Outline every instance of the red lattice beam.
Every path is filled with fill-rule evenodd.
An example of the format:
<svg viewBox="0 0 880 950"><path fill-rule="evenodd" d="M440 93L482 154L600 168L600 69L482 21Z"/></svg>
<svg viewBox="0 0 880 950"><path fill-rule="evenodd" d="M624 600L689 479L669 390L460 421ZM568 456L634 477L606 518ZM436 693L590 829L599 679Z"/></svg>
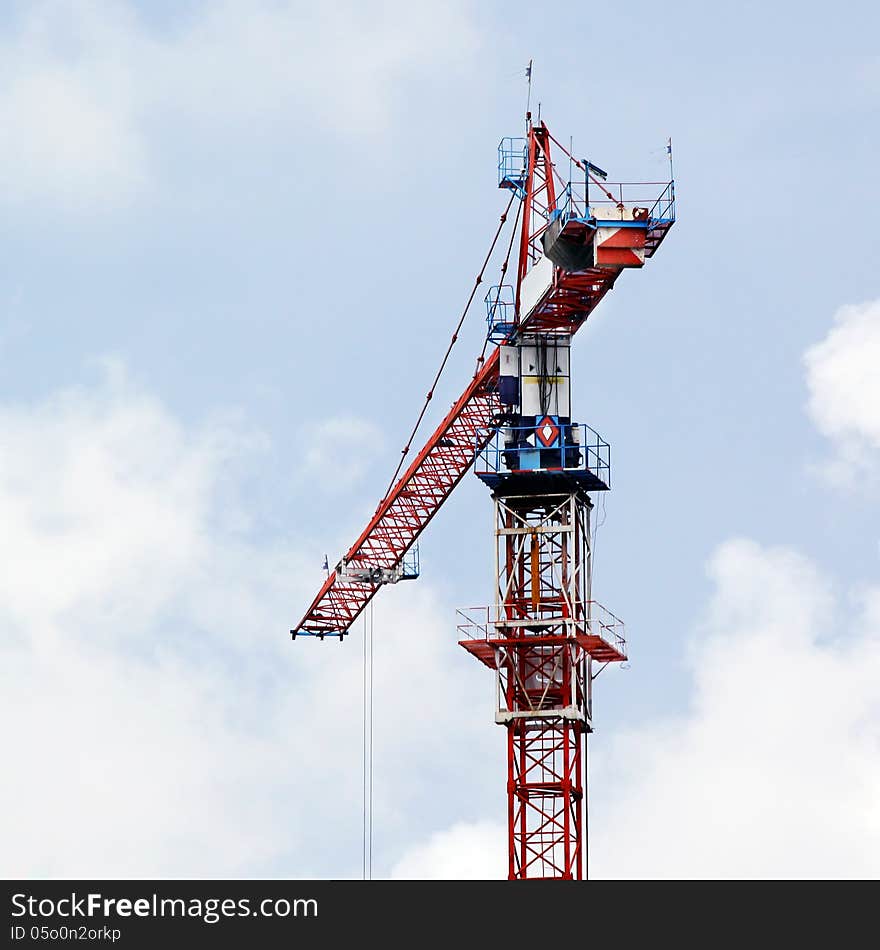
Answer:
<svg viewBox="0 0 880 950"><path fill-rule="evenodd" d="M380 505L370 522L349 550L345 558L350 564L391 569L395 567L473 463L476 450L488 441L499 406L496 393L499 353L497 347L474 379L437 428L413 462ZM332 572L293 633L341 634L347 630L381 586L349 581Z"/></svg>

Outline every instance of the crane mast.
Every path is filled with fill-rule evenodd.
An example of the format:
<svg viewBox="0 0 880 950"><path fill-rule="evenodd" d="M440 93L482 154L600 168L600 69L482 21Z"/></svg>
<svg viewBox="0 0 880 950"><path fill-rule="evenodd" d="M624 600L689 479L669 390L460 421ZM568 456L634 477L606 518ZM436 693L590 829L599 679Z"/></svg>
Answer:
<svg viewBox="0 0 880 950"><path fill-rule="evenodd" d="M514 284L493 286L486 296L489 354L419 453L381 501L372 519L326 580L291 636L342 637L382 586L418 575L415 541L470 468L490 488L495 510L495 593L491 605L459 611L460 645L494 672L496 680L495 720L507 730L508 874L510 878L581 879L587 876L586 795L586 740L592 729L592 683L606 665L627 659L623 622L594 600L592 588L592 496L610 489L610 446L593 428L572 418L570 349L573 337L624 270L640 268L653 255L675 221L673 182L608 183L606 173L586 159L577 159L554 138L544 122L533 124L529 115L526 137L502 139L499 149L499 185L520 201L518 256ZM569 175L563 178L550 153L563 154Z"/></svg>

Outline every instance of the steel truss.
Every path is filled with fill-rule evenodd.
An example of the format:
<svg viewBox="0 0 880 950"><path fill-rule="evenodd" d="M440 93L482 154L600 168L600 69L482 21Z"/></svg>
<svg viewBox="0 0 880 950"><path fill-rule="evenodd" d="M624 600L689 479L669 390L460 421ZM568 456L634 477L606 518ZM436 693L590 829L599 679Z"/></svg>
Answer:
<svg viewBox="0 0 880 950"><path fill-rule="evenodd" d="M499 621L495 626L499 705L495 719L507 726L509 878L583 878L582 836L584 784L582 752L590 726L591 658L575 637L579 624L583 631L591 599L590 498L574 491L566 496L531 496L496 499L496 604Z"/></svg>
<svg viewBox="0 0 880 950"><path fill-rule="evenodd" d="M563 492L495 497L496 593L493 606L460 611L461 645L496 672L496 722L507 727L509 878L582 879L586 876L585 782L586 738L592 727L592 681L605 664L626 659L622 624L592 599L591 500L580 488Z"/></svg>

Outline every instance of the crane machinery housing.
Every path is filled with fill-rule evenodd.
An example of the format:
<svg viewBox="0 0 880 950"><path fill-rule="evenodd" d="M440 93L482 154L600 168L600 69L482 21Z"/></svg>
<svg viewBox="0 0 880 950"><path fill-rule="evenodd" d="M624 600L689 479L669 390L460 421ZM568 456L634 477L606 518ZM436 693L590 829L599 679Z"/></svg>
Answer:
<svg viewBox="0 0 880 950"><path fill-rule="evenodd" d="M592 598L592 496L610 489L610 446L596 431L572 416L571 383L571 340L624 270L641 268L656 251L676 219L670 141L668 182L610 183L601 168L575 156L527 112L525 137L501 139L498 155L498 185L511 193L499 230L507 223L512 204L518 203L507 257L520 237L512 283L504 283L508 260L501 266L502 280L486 294L488 334L472 380L405 471L393 480L369 524L328 576L291 637L343 637L382 586L419 575L417 538L471 466L491 491L495 512L495 584L492 604L458 611L460 645L494 672L496 682L495 720L507 730L508 877L512 879L583 879L587 877L586 742L592 727L592 683L606 665L627 659L624 624ZM564 157L558 167L550 153Z"/></svg>

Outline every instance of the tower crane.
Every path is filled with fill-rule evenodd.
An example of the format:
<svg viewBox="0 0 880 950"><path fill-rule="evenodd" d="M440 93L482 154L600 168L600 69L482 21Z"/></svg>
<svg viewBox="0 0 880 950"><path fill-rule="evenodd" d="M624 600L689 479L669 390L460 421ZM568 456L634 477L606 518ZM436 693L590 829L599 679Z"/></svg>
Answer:
<svg viewBox="0 0 880 950"><path fill-rule="evenodd" d="M676 219L670 143L670 177L666 182L612 183L600 167L574 155L528 113L525 137L501 139L498 155L498 185L511 193L501 226L518 203L508 254L519 243L511 283L494 285L487 294L487 345L467 386L406 469L397 472L369 523L327 577L291 637L343 638L381 587L418 576L417 538L471 467L491 490L495 509L496 579L492 605L458 611L462 647L496 673L496 720L507 732L508 877L579 879L586 877L586 737L592 730L592 682L606 665L627 659L623 623L592 598L591 495L610 489L610 447L595 430L572 419L569 360L571 340L625 270L640 269L655 253ZM557 167L553 155L565 157Z"/></svg>

